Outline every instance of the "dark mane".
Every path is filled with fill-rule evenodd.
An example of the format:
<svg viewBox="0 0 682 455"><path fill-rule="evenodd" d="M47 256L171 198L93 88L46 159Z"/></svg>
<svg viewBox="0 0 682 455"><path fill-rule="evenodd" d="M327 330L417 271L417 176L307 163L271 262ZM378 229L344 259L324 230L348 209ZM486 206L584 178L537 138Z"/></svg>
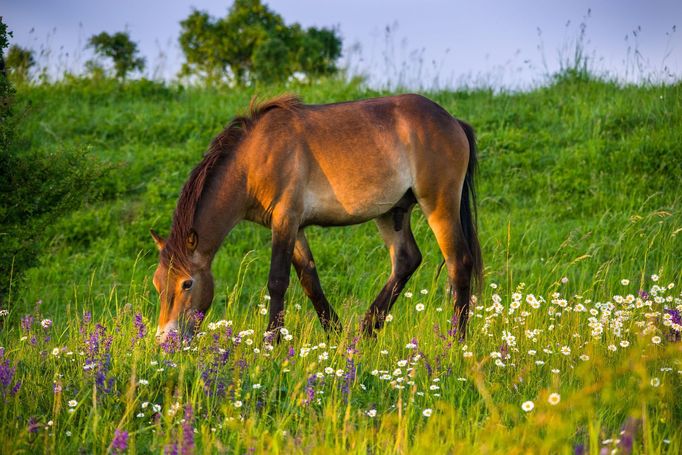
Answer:
<svg viewBox="0 0 682 455"><path fill-rule="evenodd" d="M204 189L207 183L213 176L212 171L223 157L235 150L259 119L272 110L279 109L294 111L302 106L302 102L297 96L285 94L258 104L256 97L252 98L249 107L249 114L235 117L212 141L201 162L192 170L188 179L182 189L177 204L170 233L164 248L161 252L161 260L167 265L172 261L174 267L187 272L189 268L189 253L186 242L193 228L196 211Z"/></svg>

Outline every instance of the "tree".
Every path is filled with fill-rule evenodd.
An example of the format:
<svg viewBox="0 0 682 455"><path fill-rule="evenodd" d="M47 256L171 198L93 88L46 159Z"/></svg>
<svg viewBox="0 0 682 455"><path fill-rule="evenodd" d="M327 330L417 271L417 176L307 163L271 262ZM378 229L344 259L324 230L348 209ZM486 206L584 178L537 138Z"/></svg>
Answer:
<svg viewBox="0 0 682 455"><path fill-rule="evenodd" d="M223 19L212 18L208 13L195 10L181 24L180 44L186 59L180 75L196 75L211 81L230 79L239 84L254 82L273 82L285 80L295 72L301 72L311 76L331 74L337 71L335 63L341 53L341 40L334 29L316 28L303 29L299 24L286 25L282 17L258 0L236 0Z"/></svg>
<svg viewBox="0 0 682 455"><path fill-rule="evenodd" d="M24 49L17 45L12 45L8 51L5 63L10 75L14 80L14 81L19 83L28 81L29 77L29 72L32 67L35 66L35 61L33 51L28 49Z"/></svg>
<svg viewBox="0 0 682 455"><path fill-rule="evenodd" d="M145 66L145 59L139 56L137 44L131 40L128 32L118 32L112 35L102 31L100 34L91 36L88 42L88 47L92 47L97 55L104 57L108 57L112 59L116 77L120 79L125 79L130 72L137 70L142 71Z"/></svg>

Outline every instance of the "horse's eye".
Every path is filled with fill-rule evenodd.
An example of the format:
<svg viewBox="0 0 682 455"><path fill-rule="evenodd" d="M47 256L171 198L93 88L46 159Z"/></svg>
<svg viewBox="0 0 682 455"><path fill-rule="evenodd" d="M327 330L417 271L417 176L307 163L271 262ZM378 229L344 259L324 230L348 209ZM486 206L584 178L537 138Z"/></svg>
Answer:
<svg viewBox="0 0 682 455"><path fill-rule="evenodd" d="M185 280L182 284L182 289L184 290L188 290L192 288L193 284L193 280L189 279L191 280Z"/></svg>

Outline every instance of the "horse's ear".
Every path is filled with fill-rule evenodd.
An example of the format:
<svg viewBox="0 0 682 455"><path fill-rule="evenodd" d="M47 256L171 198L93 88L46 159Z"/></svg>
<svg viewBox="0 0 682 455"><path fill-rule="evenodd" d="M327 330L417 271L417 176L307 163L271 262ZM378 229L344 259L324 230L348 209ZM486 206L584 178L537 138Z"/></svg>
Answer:
<svg viewBox="0 0 682 455"><path fill-rule="evenodd" d="M164 239L157 233L152 229L150 229L150 233L159 251L160 251L164 248L165 244L165 239Z"/></svg>
<svg viewBox="0 0 682 455"><path fill-rule="evenodd" d="M189 250L193 252L196 249L198 241L197 233L192 228L189 233L186 240L186 245Z"/></svg>

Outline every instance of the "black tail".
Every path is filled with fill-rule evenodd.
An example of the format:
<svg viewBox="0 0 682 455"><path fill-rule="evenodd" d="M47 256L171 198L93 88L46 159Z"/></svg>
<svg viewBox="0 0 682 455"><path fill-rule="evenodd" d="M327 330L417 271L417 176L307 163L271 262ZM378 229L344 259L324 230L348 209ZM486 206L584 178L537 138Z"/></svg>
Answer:
<svg viewBox="0 0 682 455"><path fill-rule="evenodd" d="M470 152L469 160L460 203L460 219L466 243L469 249L472 261L472 275L474 284L473 288L475 292L481 292L483 281L483 263L479 240L477 234L477 217L475 175L477 168L477 151L475 133L473 128L465 122L458 120L464 131L469 142Z"/></svg>

